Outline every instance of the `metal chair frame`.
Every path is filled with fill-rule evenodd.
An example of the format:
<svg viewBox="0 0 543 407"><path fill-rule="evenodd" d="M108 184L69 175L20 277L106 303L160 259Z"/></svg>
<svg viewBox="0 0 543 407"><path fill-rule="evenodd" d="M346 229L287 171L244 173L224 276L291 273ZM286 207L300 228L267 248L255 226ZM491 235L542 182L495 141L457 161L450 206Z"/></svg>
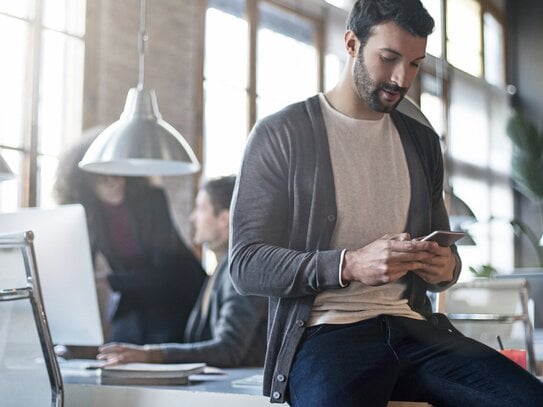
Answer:
<svg viewBox="0 0 543 407"><path fill-rule="evenodd" d="M520 320L523 323L526 347L528 358L528 364L529 370L534 374L537 372L534 345L534 339L533 326L529 316L528 306L529 294L529 287L526 279L509 279L507 280L494 280L474 281L467 283L457 283L458 288L464 286L475 289L480 288L492 289L491 284L512 285L518 285L518 291L521 307L521 313L501 314L503 313L452 313L444 312L451 321L465 322L498 323L512 324ZM455 290L454 285L451 289Z"/></svg>
<svg viewBox="0 0 543 407"><path fill-rule="evenodd" d="M31 231L27 231L19 234L0 235L0 250L9 249L20 249L24 263L26 275L26 286L22 287L8 288L4 288L0 289L0 301L15 301L28 300L31 306L49 379L51 390L51 407L63 407L63 383L62 378L54 350L53 344L48 325L43 303L38 274L38 270L36 260L33 243L34 235Z"/></svg>

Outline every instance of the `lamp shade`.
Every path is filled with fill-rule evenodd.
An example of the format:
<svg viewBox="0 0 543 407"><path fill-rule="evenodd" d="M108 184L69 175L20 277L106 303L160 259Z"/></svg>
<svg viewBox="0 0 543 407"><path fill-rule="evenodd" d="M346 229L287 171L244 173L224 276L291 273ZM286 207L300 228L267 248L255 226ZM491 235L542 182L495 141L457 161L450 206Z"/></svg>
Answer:
<svg viewBox="0 0 543 407"><path fill-rule="evenodd" d="M14 178L14 174L7 163L4 158L0 155L0 181L8 180Z"/></svg>
<svg viewBox="0 0 543 407"><path fill-rule="evenodd" d="M108 175L131 176L177 175L191 174L199 171L200 165L194 153L189 145L179 132L172 126L162 119L154 90L137 87L129 90L123 112L118 120L106 128L91 145L80 162L79 167L86 171Z"/></svg>
<svg viewBox="0 0 543 407"><path fill-rule="evenodd" d="M451 230L463 231L466 235L456 243L459 245L474 245L476 244L473 238L468 231L470 225L478 220L473 212L465 202L453 193L453 191L446 188L444 191L444 198L449 216Z"/></svg>
<svg viewBox="0 0 543 407"><path fill-rule="evenodd" d="M449 217L454 219L458 224L472 223L476 221L476 217L473 212L465 202L457 196L451 191L445 191L446 200L448 196L449 202Z"/></svg>

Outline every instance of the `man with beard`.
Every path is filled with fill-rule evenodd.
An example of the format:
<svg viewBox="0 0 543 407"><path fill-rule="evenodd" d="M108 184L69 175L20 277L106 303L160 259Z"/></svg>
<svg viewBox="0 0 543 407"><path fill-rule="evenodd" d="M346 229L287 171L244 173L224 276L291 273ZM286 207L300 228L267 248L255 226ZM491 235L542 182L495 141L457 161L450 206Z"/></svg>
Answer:
<svg viewBox="0 0 543 407"><path fill-rule="evenodd" d="M442 314L433 314L425 291L441 291L455 283L462 266L455 247L440 247L437 243L412 239L450 227L442 196L443 166L438 137L432 130L395 110L416 76L425 54L427 38L435 24L419 0L358 0L351 9L344 38L347 62L338 84L330 91L290 106L258 123L250 135L233 202L230 271L235 286L241 293L268 296L270 317L263 392L274 402L290 401L291 406L383 406L391 399L427 401L438 406L478 405L538 405L543 399L543 386L537 379L499 353L460 334Z"/></svg>

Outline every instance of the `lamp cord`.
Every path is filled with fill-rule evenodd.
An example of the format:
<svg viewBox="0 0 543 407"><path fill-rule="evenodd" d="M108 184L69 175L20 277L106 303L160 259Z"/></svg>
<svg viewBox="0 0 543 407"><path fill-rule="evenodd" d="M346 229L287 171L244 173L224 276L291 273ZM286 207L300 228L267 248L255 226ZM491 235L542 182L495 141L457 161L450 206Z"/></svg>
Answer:
<svg viewBox="0 0 543 407"><path fill-rule="evenodd" d="M138 89L141 90L144 88L144 74L145 70L144 66L145 62L145 55L147 48L148 36L146 32L146 0L140 0L140 25L138 41L139 66Z"/></svg>

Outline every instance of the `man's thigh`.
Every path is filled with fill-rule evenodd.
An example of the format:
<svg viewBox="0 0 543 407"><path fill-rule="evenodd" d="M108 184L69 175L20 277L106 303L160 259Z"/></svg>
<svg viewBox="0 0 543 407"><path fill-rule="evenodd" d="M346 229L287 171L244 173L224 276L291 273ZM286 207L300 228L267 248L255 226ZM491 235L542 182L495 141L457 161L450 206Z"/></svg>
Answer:
<svg viewBox="0 0 543 407"><path fill-rule="evenodd" d="M397 330L398 336L391 335L391 343L400 358L402 368L397 385L393 392L393 397L408 400L425 400L437 406L515 406L543 406L543 384L528 372L494 350L459 333L443 315L435 315L429 321L397 320L393 317L390 319L393 333Z"/></svg>
<svg viewBox="0 0 543 407"><path fill-rule="evenodd" d="M338 326L325 325L309 329L297 353L291 370L289 382L290 402L292 407L307 406L340 406L344 407L357 406L385 406L394 387L399 369L398 362L393 351L387 343L386 327L381 317L354 324Z"/></svg>

